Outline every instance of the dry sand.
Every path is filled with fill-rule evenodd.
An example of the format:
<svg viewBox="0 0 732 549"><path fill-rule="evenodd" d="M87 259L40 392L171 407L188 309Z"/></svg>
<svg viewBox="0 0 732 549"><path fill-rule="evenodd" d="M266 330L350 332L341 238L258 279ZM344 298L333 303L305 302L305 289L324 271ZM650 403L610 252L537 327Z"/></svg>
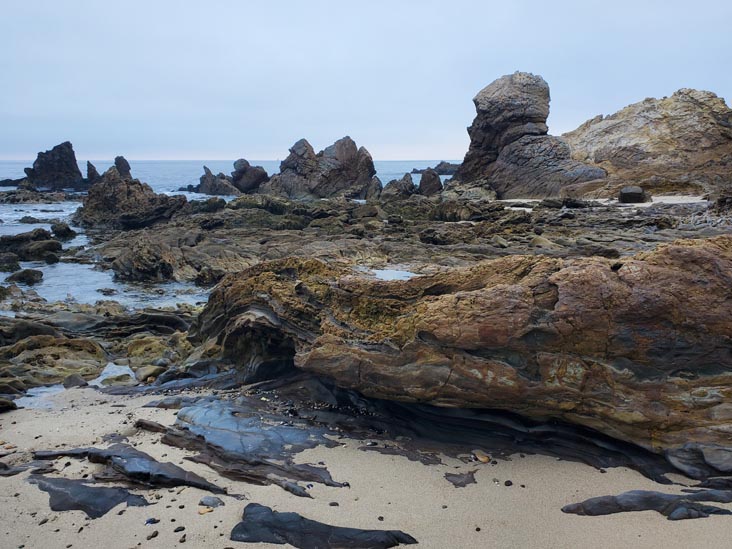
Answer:
<svg viewBox="0 0 732 549"><path fill-rule="evenodd" d="M49 398L56 407L51 410L20 410L0 415L0 441L17 447L17 454L3 459L7 464L22 459L32 450L105 444L100 437L115 431L126 435L138 448L163 461L171 461L255 502L283 511L294 511L313 519L337 525L374 529L400 529L414 536L423 548L509 548L730 547L732 516L672 522L653 512L629 513L603 517L580 517L561 513L561 506L591 497L636 489L675 491L679 488L660 486L629 469L610 469L604 474L588 466L540 456L515 457L498 465L465 463L444 457L445 465L425 465L399 457L358 450L358 440L335 448L319 448L300 453L298 461L311 463L324 462L336 480L350 482L351 488L312 487L313 500L298 498L274 486L259 487L224 479L205 466L181 460L188 452L158 443L159 435L135 431L133 421L142 417L171 425L175 411L139 407L154 397L118 397L103 395L91 389L73 389ZM156 505L141 508L120 506L101 518L90 521L82 511L52 512L48 505L48 495L26 481L27 473L0 479L0 548L24 547L28 549L170 547L217 548L250 546L227 539L247 502L223 495L226 505L204 515L198 515L198 500L207 493L193 488L138 491ZM476 469L476 484L457 489L444 478L445 472L464 472ZM58 464L70 462L63 475L77 478L99 466L73 459L61 459ZM185 526L186 545L179 544L182 533L172 532L177 526ZM145 525L146 518L159 518L159 524ZM160 534L150 541L145 538L155 530ZM284 547L280 545L256 544L251 547ZM509 479L514 486L503 485Z"/></svg>

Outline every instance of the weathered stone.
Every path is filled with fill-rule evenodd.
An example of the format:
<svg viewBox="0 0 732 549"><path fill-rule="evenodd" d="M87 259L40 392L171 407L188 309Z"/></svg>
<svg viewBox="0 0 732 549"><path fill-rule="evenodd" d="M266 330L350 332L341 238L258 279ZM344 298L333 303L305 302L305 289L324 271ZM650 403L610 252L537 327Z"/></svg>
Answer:
<svg viewBox="0 0 732 549"><path fill-rule="evenodd" d="M433 168L420 169L414 168L411 173L414 174L422 174L428 170L433 170L439 175L448 175L452 176L456 173L460 166L461 165L444 161L441 161Z"/></svg>
<svg viewBox="0 0 732 549"><path fill-rule="evenodd" d="M0 397L0 413L12 411L17 409L17 405L11 400L4 398Z"/></svg>
<svg viewBox="0 0 732 549"><path fill-rule="evenodd" d="M184 196L171 196L155 193L150 186L137 180L122 176L115 166L104 173L101 179L90 188L81 208L76 212L75 219L84 226L99 226L108 228L123 229L142 228L167 219L184 207L187 201Z"/></svg>
<svg viewBox="0 0 732 549"><path fill-rule="evenodd" d="M619 193L618 198L619 202L624 203L642 203L651 199L640 186L626 186L621 189Z"/></svg>
<svg viewBox="0 0 732 549"><path fill-rule="evenodd" d="M229 178L222 173L220 173L215 177L208 167L204 166L204 174L200 178L200 182L195 191L203 194L216 195L220 195L239 196L241 193L233 184L230 178Z"/></svg>
<svg viewBox="0 0 732 549"><path fill-rule="evenodd" d="M51 230L54 236L60 239L65 240L74 238L77 234L76 231L72 230L67 223L62 222L58 222L51 225Z"/></svg>
<svg viewBox="0 0 732 549"><path fill-rule="evenodd" d="M726 387L732 381L728 293L732 261L732 236L722 236L704 240L681 241L620 261L597 258L562 259L543 256L515 256L484 262L472 268L396 282L373 281L316 261L290 259L260 265L226 279L214 291L192 334L195 340L213 338L221 345L223 357L251 368L254 364L293 360L296 367L331 378L342 387L355 389L371 397L424 402L442 406L493 407L536 417L558 417L665 454L686 474L703 477L723 467L719 457L714 461L704 453L713 446L729 447L727 437L714 413L716 406L727 404ZM691 394L718 395L713 405ZM688 439L698 442L699 449L683 449Z"/></svg>
<svg viewBox="0 0 732 549"><path fill-rule="evenodd" d="M272 176L269 181L259 186L259 192L283 196L300 200L311 200L341 196L351 198L362 199L374 192L372 179L376 173L371 156L364 147L358 148L353 140L346 136L325 149L316 154L307 140L301 139L293 145L287 158L281 163L280 173Z"/></svg>
<svg viewBox="0 0 732 549"><path fill-rule="evenodd" d="M250 193L256 191L261 185L269 180L269 176L262 166L251 166L247 160L243 159L238 159L234 164L234 170L231 175L232 182L233 186L243 193Z"/></svg>
<svg viewBox="0 0 732 549"><path fill-rule="evenodd" d="M151 378L156 378L166 371L165 367L150 365L146 366L143 366L137 369L135 376L138 381L144 382Z"/></svg>
<svg viewBox="0 0 732 549"><path fill-rule="evenodd" d="M38 283L42 281L43 277L43 272L38 270L32 269L23 269L18 271L6 278L6 282L27 284L28 285L33 285Z"/></svg>
<svg viewBox="0 0 732 549"><path fill-rule="evenodd" d="M87 161L87 185L91 185L97 182L101 177L96 167L89 161Z"/></svg>
<svg viewBox="0 0 732 549"><path fill-rule="evenodd" d="M66 388L86 387L88 384L84 378L78 374L71 374L63 379L62 385Z"/></svg>
<svg viewBox="0 0 732 549"><path fill-rule="evenodd" d="M415 193L417 189L413 182L411 175L407 173L400 180L392 180L385 186L380 195L380 200L387 201L397 199L404 199L408 198Z"/></svg>
<svg viewBox="0 0 732 549"><path fill-rule="evenodd" d="M710 92L690 89L680 89L671 96L658 99L649 98L629 106L609 116L598 116L584 123L577 129L562 136L571 146L573 159L596 165L609 173L610 185L606 192L612 197L620 187L629 183L638 184L652 194L667 192L698 194L720 190L732 185L732 112L723 99Z"/></svg>
<svg viewBox="0 0 732 549"><path fill-rule="evenodd" d="M443 186L439 174L434 170L428 169L423 171L421 177L417 192L424 196L431 196L441 193Z"/></svg>
<svg viewBox="0 0 732 549"><path fill-rule="evenodd" d="M28 183L33 187L42 188L47 188L51 190L62 190L67 188L80 189L87 187L78 166L72 144L68 141L58 145L47 151L38 153L37 159L33 162L33 167L25 169Z"/></svg>
<svg viewBox="0 0 732 549"><path fill-rule="evenodd" d="M122 156L117 156L114 160L114 166L119 174L123 179L132 179L130 165L128 161Z"/></svg>

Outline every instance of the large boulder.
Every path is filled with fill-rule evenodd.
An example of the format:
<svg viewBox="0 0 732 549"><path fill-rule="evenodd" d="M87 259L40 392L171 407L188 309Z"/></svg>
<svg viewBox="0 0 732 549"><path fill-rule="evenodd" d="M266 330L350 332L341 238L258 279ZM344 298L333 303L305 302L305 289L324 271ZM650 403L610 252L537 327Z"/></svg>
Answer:
<svg viewBox="0 0 732 549"><path fill-rule="evenodd" d="M130 177L123 177L114 165L106 171L98 182L92 186L75 216L75 221L86 227L101 227L113 229L134 229L146 227L160 221L168 220L186 205L186 198L182 196L171 196L155 193L150 186Z"/></svg>
<svg viewBox="0 0 732 549"><path fill-rule="evenodd" d="M53 238L50 232L44 229L38 228L31 231L17 234L0 236L0 253L10 253L14 254L22 261L31 261L46 260L49 254L56 254L62 250L62 246L61 242Z"/></svg>
<svg viewBox="0 0 732 549"><path fill-rule="evenodd" d="M388 201L396 199L405 199L417 192L417 188L414 184L410 173L406 173L401 179L389 181L380 194L380 200L384 201Z"/></svg>
<svg viewBox="0 0 732 549"><path fill-rule="evenodd" d="M231 175L231 179L233 186L243 193L250 193L256 191L261 185L269 180L269 176L264 168L260 166L252 166L246 159L238 159L234 164L234 170Z"/></svg>
<svg viewBox="0 0 732 549"><path fill-rule="evenodd" d="M559 138L547 135L548 129L546 123L549 113L549 87L542 77L528 73L518 72L498 79L479 92L473 100L477 111L476 117L468 130L471 142L463 163L457 171L450 187L453 192L468 191L481 187L495 190L500 198L542 198L558 195L564 186L603 178L606 174L601 168L587 166L572 159L569 147Z"/></svg>
<svg viewBox="0 0 732 549"><path fill-rule="evenodd" d="M573 159L599 166L608 172L614 190L630 182L640 185L653 194L665 192L680 192L697 194L720 190L732 184L732 112L723 99L711 92L688 89L680 89L671 96L660 99L649 98L629 106L609 116L598 116L584 123L577 129L561 136L571 146Z"/></svg>
<svg viewBox="0 0 732 549"><path fill-rule="evenodd" d="M431 196L441 193L443 186L440 177L436 170L429 168L422 172L420 181L417 192L422 195L427 196Z"/></svg>
<svg viewBox="0 0 732 549"><path fill-rule="evenodd" d="M35 188L42 188L56 191L69 188L78 190L86 188L86 184L79 169L73 148L71 143L67 141L58 145L45 152L39 152L32 168L25 168L26 177L29 185Z"/></svg>
<svg viewBox="0 0 732 549"><path fill-rule="evenodd" d="M204 174L200 178L198 187L195 190L200 193L211 195L238 196L242 193L232 184L230 179L222 173L220 173L215 177L208 167L204 166Z"/></svg>
<svg viewBox="0 0 732 549"><path fill-rule="evenodd" d="M376 173L371 155L364 147L357 148L356 144L350 137L346 136L325 149L316 154L313 148L307 140L301 139L292 146L289 156L281 162L280 173L272 176L269 181L261 185L259 192L277 195L300 200L312 200L342 196L349 198L364 199L370 193L374 192L372 180Z"/></svg>
<svg viewBox="0 0 732 549"><path fill-rule="evenodd" d="M585 426L665 455L682 471L696 477L732 472L732 445L728 434L732 412L732 329L730 285L732 274L732 236L682 241L617 261L596 257L568 259L546 256L510 256L407 281L376 281L337 265L292 258L264 263L224 279L215 289L190 333L195 343L219 343L222 357L262 377L269 366L275 376L286 362L372 397L447 406L503 409L540 419L557 418Z"/></svg>

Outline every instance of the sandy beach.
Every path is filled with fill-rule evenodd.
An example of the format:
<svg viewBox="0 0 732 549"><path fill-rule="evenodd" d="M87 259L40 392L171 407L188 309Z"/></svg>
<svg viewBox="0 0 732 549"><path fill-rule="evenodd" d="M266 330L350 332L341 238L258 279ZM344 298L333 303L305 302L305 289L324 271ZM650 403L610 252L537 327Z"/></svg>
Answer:
<svg viewBox="0 0 732 549"><path fill-rule="evenodd" d="M331 524L369 529L399 529L416 537L421 548L495 548L640 547L723 547L727 542L730 518L721 516L700 520L672 522L652 511L597 517L582 517L562 513L561 506L591 497L636 489L676 492L678 488L657 484L626 468L610 469L605 473L584 465L541 456L515 457L497 464L465 463L442 455L442 465L424 465L401 456L392 456L358 450L361 441L350 440L335 448L321 447L299 453L298 463L324 462L336 480L349 482L350 488L331 488L316 484L310 491L313 499L295 497L276 486L258 486L227 480L204 465L182 460L189 452L159 443L159 435L134 429L134 421L143 417L169 426L174 421L176 411L140 407L155 397L110 396L88 388L72 389L47 398L52 409L22 409L0 416L0 437L4 448L16 451L2 460L10 464L29 459L29 451L93 445L106 446L101 437L115 432L128 437L130 444L162 461L171 461L226 488L230 494L243 494L247 500L222 495L225 506L200 515L199 499L210 494L194 488L132 490L146 497L153 505L146 507L119 506L100 519L89 520L82 511L53 512L49 508L47 494L27 482L28 472L1 480L0 546L10 548L104 547L110 549L179 546L184 533L186 546L220 548L250 546L228 540L247 503L257 502L279 511L295 511L306 517ZM63 457L55 463L65 477L79 478L101 466ZM459 489L445 479L444 473L474 471L476 482ZM277 547L281 545L255 544L260 547ZM160 522L146 525L151 517Z"/></svg>

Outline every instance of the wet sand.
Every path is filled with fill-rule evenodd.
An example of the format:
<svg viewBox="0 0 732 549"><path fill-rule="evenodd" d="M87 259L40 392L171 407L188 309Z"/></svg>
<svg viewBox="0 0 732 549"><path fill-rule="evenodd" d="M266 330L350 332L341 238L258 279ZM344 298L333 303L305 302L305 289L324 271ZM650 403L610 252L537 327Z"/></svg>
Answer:
<svg viewBox="0 0 732 549"><path fill-rule="evenodd" d="M0 452L11 451L3 447L15 445L15 453L2 459L9 464L28 460L30 450L51 450L59 447L106 446L101 437L113 432L128 436L130 444L162 461L171 461L227 489L229 493L246 495L247 501L220 495L226 505L201 516L198 501L209 493L193 488L133 490L155 505L127 508L122 504L103 517L90 521L82 511L53 512L48 506L48 495L27 482L28 472L0 480L0 548L28 548L103 547L107 549L142 547L196 547L218 548L250 546L228 540L247 503L254 502L330 524L368 529L399 529L417 538L420 547L440 549L444 548L691 547L725 547L729 542L732 520L729 516L673 522L652 511L597 517L582 517L561 513L561 506L593 497L637 489L677 492L679 487L658 485L630 469L618 468L602 473L592 467L541 456L514 457L496 464L468 463L443 456L444 465L424 465L401 457L361 451L362 441L346 440L341 447L309 449L297 455L298 463L325 463L335 480L350 482L350 488L332 488L316 484L310 491L314 499L298 498L276 486L255 486L222 478L206 466L182 460L192 453L160 443L158 434L135 430L134 421L143 417L170 426L177 411L140 407L156 397L108 396L91 389L74 389L49 397L54 406L52 410L26 409L0 415ZM55 462L65 477L79 478L102 467L80 460L62 458ZM476 483L458 489L445 479L445 473L463 473L475 470ZM159 524L145 525L148 518L159 519ZM284 547L280 545L255 544L251 547ZM158 535L148 541L147 537L157 530ZM173 532L182 525L185 531Z"/></svg>

